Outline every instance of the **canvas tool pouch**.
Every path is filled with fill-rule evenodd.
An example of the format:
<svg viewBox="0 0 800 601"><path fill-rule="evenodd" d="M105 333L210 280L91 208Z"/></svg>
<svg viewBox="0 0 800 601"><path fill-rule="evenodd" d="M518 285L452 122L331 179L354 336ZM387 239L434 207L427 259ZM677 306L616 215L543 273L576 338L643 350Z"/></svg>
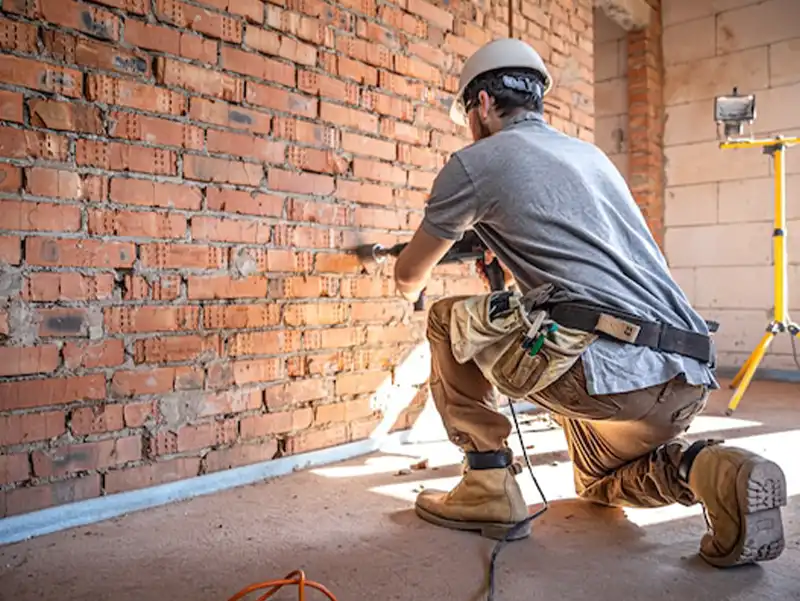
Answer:
<svg viewBox="0 0 800 601"><path fill-rule="evenodd" d="M521 399L537 393L556 381L573 366L590 344L597 339L597 335L559 326L554 330L548 312L542 308L552 295L553 287L548 285L533 290L523 296L516 292L495 292L458 301L452 307L450 328L451 344L454 357L461 364L473 359L487 379L502 393L512 398ZM534 352L526 344L543 336L540 348Z"/></svg>

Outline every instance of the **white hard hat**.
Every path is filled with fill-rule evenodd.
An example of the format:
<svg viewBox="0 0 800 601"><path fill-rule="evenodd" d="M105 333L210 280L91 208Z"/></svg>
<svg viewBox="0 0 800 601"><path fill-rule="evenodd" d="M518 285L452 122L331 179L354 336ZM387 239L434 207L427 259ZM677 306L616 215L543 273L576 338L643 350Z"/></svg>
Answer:
<svg viewBox="0 0 800 601"><path fill-rule="evenodd" d="M466 61L459 80L459 88L450 110L450 117L458 125L466 125L466 111L464 106L463 95L466 88L473 79L486 72L502 68L519 68L530 69L540 73L544 80L544 95L552 89L552 79L542 58L537 51L528 44L520 40L512 38L504 38L492 41L486 44L477 51Z"/></svg>

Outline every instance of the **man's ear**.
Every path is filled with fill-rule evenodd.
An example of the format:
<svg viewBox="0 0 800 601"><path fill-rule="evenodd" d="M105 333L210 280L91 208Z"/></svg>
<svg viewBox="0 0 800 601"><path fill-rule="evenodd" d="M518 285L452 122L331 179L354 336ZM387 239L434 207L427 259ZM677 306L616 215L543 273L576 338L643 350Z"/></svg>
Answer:
<svg viewBox="0 0 800 601"><path fill-rule="evenodd" d="M481 120L486 121L489 117L489 113L493 105L493 101L492 99L485 90L481 90L478 95L479 103L479 109Z"/></svg>

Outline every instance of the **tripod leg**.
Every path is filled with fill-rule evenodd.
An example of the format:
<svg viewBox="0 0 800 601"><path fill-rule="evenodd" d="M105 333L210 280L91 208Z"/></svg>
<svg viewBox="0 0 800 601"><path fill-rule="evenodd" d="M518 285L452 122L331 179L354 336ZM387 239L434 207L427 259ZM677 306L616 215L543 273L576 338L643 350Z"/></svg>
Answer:
<svg viewBox="0 0 800 601"><path fill-rule="evenodd" d="M758 347L755 348L747 358L746 360L728 386L732 389L734 389L738 386L746 372L748 371L749 367L757 353Z"/></svg>
<svg viewBox="0 0 800 601"><path fill-rule="evenodd" d="M775 336L775 332L770 330L765 333L758 345L754 350L743 368L739 383L729 403L726 415L731 415L736 409L741 399L748 387L756 370L761 362Z"/></svg>

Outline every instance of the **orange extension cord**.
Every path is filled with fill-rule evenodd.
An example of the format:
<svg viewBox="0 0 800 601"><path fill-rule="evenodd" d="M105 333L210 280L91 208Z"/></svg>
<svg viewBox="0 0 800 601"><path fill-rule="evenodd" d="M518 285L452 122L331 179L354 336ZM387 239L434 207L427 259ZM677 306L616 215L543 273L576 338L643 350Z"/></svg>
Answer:
<svg viewBox="0 0 800 601"><path fill-rule="evenodd" d="M297 585L299 589L299 601L306 601L306 586L317 590L325 594L330 601L337 601L336 597L322 585L311 580L307 580L303 570L296 570L280 580L267 581L248 586L233 596L227 601L238 601L255 591L271 587L271 589L258 598L256 601L265 601L271 597L279 590L285 586L290 585Z"/></svg>

